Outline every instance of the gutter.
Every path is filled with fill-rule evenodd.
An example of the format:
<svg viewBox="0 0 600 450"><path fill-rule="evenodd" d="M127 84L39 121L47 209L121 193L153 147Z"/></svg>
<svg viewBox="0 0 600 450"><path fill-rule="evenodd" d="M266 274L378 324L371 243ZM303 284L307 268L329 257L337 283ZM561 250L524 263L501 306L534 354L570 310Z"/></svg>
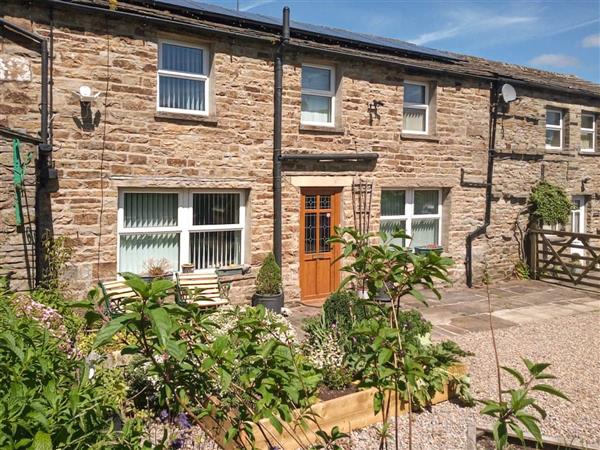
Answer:
<svg viewBox="0 0 600 450"><path fill-rule="evenodd" d="M483 224L478 227L467 235L466 242L466 255L465 259L466 273L466 283L469 288L473 287L472 254L472 245L474 240L478 237L486 233L487 229L491 222L491 208L493 188L494 161L497 153L495 149L497 113L500 91L499 87L500 83L496 80L491 83L490 92L490 115L489 132L488 155L487 174L485 186L486 187L485 202L485 211Z"/></svg>
<svg viewBox="0 0 600 450"><path fill-rule="evenodd" d="M307 161L305 160L314 161L374 161L378 159L379 155L378 153L368 152L363 153L331 153L309 154L304 153L300 154L287 153L280 156L280 161Z"/></svg>

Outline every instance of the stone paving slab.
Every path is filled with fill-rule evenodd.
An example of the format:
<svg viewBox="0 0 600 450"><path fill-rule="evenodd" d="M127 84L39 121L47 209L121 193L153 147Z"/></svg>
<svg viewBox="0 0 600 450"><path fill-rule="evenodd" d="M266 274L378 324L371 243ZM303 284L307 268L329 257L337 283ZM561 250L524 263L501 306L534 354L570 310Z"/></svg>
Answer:
<svg viewBox="0 0 600 450"><path fill-rule="evenodd" d="M592 292L539 281L523 280L514 280L496 284L490 288L494 327L503 328L556 318L588 313L594 311L600 311L600 293ZM449 288L441 290L442 300L437 300L433 294L427 293L429 307L410 297L402 300L402 307L409 309L418 309L426 319L434 324L434 338L450 339L455 336L471 332L489 330L488 305L485 287L471 289L465 288ZM298 331L304 318L319 315L321 308L301 305L290 308L289 319Z"/></svg>

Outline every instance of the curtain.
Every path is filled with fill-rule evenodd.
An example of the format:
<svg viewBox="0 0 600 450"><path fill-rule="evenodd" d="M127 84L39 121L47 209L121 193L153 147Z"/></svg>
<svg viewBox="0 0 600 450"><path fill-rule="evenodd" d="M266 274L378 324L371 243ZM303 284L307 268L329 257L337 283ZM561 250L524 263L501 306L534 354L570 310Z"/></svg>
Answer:
<svg viewBox="0 0 600 450"><path fill-rule="evenodd" d="M161 65L160 69L165 70L188 73L200 75L204 74L203 61L203 50L199 48L187 47L167 43L163 43L162 46Z"/></svg>
<svg viewBox="0 0 600 450"><path fill-rule="evenodd" d="M406 231L406 220L384 219L383 217L380 221L380 231L390 234L397 230L402 230ZM405 239L397 238L389 239L389 242L400 246L406 246Z"/></svg>
<svg viewBox="0 0 600 450"><path fill-rule="evenodd" d="M425 219L412 219L412 237L411 248L416 248L414 247L440 243L439 242L439 218L429 218Z"/></svg>
<svg viewBox="0 0 600 450"><path fill-rule="evenodd" d="M143 274L146 269L146 264L151 260L158 261L164 258L170 263L170 269L174 271L179 269L179 233L145 233L141 234L121 235L120 240L120 270L126 272L131 272L139 274Z"/></svg>
<svg viewBox="0 0 600 450"><path fill-rule="evenodd" d="M203 193L193 195L193 225L211 225L240 224L240 219L239 215L240 209L240 194L236 193Z"/></svg>
<svg viewBox="0 0 600 450"><path fill-rule="evenodd" d="M381 216L401 216L405 214L406 192L403 190L383 190L381 198Z"/></svg>
<svg viewBox="0 0 600 450"><path fill-rule="evenodd" d="M414 215L433 214L438 214L439 192L436 190L416 190L414 196Z"/></svg>
<svg viewBox="0 0 600 450"><path fill-rule="evenodd" d="M426 131L426 113L424 109L409 108L404 108L403 121L403 130L408 131L419 131L423 132Z"/></svg>
<svg viewBox="0 0 600 450"><path fill-rule="evenodd" d="M331 123L331 97L304 94L302 95L301 122Z"/></svg>
<svg viewBox="0 0 600 450"><path fill-rule="evenodd" d="M178 194L174 193L124 193L124 228L166 227L177 226L178 222Z"/></svg>
<svg viewBox="0 0 600 450"><path fill-rule="evenodd" d="M160 107L197 111L205 111L205 80L179 78L163 75L159 75L159 103Z"/></svg>
<svg viewBox="0 0 600 450"><path fill-rule="evenodd" d="M223 231L194 232L190 233L190 258L196 269L218 268L218 267L236 264L241 264L241 230L229 230Z"/></svg>

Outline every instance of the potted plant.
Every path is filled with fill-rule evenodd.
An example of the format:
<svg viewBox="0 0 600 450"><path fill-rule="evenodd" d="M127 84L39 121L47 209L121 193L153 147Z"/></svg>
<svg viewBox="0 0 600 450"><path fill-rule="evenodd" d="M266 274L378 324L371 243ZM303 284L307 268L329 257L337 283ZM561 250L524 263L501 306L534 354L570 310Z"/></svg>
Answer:
<svg viewBox="0 0 600 450"><path fill-rule="evenodd" d="M443 251L444 250L442 246L435 244L426 244L428 245L416 246L414 250L417 255L421 255L426 254L430 252L434 252L441 256L441 255Z"/></svg>
<svg viewBox="0 0 600 450"><path fill-rule="evenodd" d="M171 263L165 258L156 259L150 258L144 262L144 266L145 274L140 277L145 281L149 282L155 279L166 278L172 277L173 273L171 267Z"/></svg>
<svg viewBox="0 0 600 450"><path fill-rule="evenodd" d="M277 313L281 313L281 309L283 304L283 295L281 273L280 268L275 260L273 253L269 253L263 262L256 279L256 292L253 297L253 306L264 305L265 308Z"/></svg>

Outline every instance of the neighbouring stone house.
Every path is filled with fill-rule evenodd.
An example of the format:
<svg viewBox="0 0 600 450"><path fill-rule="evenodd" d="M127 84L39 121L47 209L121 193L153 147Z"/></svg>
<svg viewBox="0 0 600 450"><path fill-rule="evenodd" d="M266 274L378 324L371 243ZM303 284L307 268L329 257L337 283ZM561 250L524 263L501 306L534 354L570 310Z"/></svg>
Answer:
<svg viewBox="0 0 600 450"><path fill-rule="evenodd" d="M273 177L274 59L281 32L281 21L206 5L180 7L178 1L106 0L4 0L0 6L2 19L46 38L50 49L50 138L59 187L50 200L53 234L69 237L75 250L67 279L82 292L99 279L113 279L119 271L142 272L149 259L166 258L174 271L191 262L197 270L211 270L220 265L247 264L252 268L245 274L231 279L233 301L248 300L258 266L273 246ZM565 187L581 207L574 214L573 229L597 233L600 228L600 121L600 86L575 77L427 49L407 43L291 22L291 38L284 51L282 129L282 264L287 301L319 300L339 284L340 272L331 262L337 251L324 242L335 224L352 225L368 217L371 230L401 225L413 236L412 245L438 244L457 262L451 274L458 284L465 281L466 236L484 222L486 189L467 182L485 182L490 132L490 100L492 85L513 84L519 99L502 107L497 120L491 222L486 234L473 242L473 281L480 283L485 264L493 278L511 277L520 252L518 227L528 220L522 213L532 186L544 177ZM40 56L0 35L0 134L8 128L35 135L39 130ZM26 270L23 253L31 254L23 225L15 226L12 205L14 190L9 173L2 173L0 193L2 216L0 268L12 272L15 285L25 289L31 270ZM11 133L4 133L0 142L3 167L11 167ZM353 193L360 186L371 194ZM27 185L35 200L34 182Z"/></svg>

